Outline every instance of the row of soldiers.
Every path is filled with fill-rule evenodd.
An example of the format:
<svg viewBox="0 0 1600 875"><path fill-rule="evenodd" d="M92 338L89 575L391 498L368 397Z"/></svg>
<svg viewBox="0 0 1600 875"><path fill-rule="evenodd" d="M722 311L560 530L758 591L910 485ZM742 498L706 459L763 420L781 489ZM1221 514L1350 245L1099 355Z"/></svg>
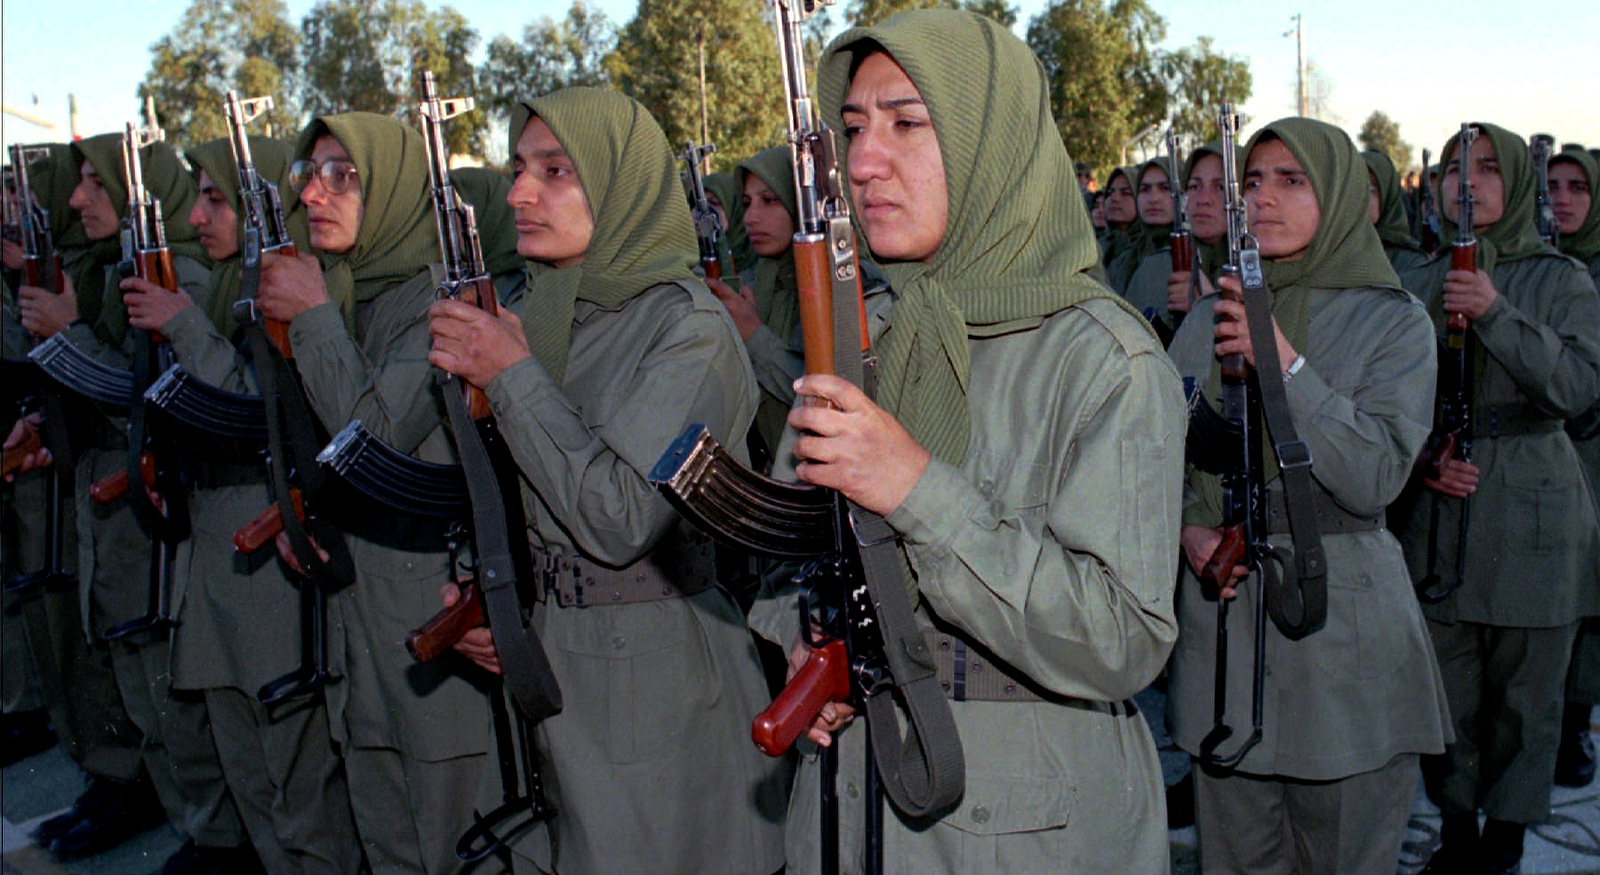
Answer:
<svg viewBox="0 0 1600 875"><path fill-rule="evenodd" d="M103 408L76 409L76 580L17 596L53 725L92 783L77 806L39 831L58 856L85 854L165 814L189 841L167 871L447 872L1102 871L1165 872L1168 857L1160 764L1134 696L1166 668L1173 736L1194 758L1203 867L1210 872L1393 870L1420 767L1446 820L1435 872L1515 871L1525 826L1547 815L1561 704L1579 619L1592 613L1600 526L1564 424L1600 398L1600 303L1585 272L1537 238L1533 176L1522 140L1488 123L1464 155L1445 147L1441 193L1469 175L1482 270L1452 270L1448 251L1396 270L1383 248L1391 182L1335 128L1302 118L1270 123L1235 153L1220 144L1115 174L1106 188L1184 185L1197 260L1175 271L1159 215L1134 216L1102 252L1049 111L1047 83L1027 46L987 18L940 9L841 34L820 61L818 104L843 136L841 172L875 265L863 265L864 310L878 365L874 395L829 374L804 374L794 240L803 218L789 146L761 153L708 182L754 259L740 280L697 278L694 227L665 137L639 104L606 89L570 89L521 103L510 129L515 178L462 173L501 311L438 298L440 250L424 138L397 120L356 113L314 118L293 145L250 137L256 167L279 186L298 253L264 252L252 283L235 148L143 146L143 185L159 197L180 290L113 273L131 183L114 134L60 147L28 170L65 257L60 290L19 283L7 299L7 357L57 335L98 360L126 367L142 337L164 339L182 369L221 390L259 392L267 365L249 342L255 317L287 325L293 378L326 436L356 420L390 447L430 463L458 461L445 395L464 383L484 394L508 450L536 576L519 595L562 694L559 714L527 720L504 638L474 627L443 660L413 662L403 639L467 591L450 582L474 561L458 530L333 489L316 497L320 560L280 536L279 555L238 553L232 536L280 498L262 461L187 447L189 535L171 558L174 627L105 641L107 627L147 610L152 534L128 497L93 503L89 485L128 466L129 417ZM802 666L815 643L789 574L767 574L754 601L645 476L687 423L701 423L738 457L764 449L772 474L834 489L890 526L963 753L961 795L929 812L880 811L863 724L845 700L822 705L794 759L767 759L749 744L748 724L771 696L751 632ZM1251 653L1258 633L1272 669L1255 693L1250 662L1220 652L1218 603L1249 610L1268 597L1258 569L1229 568L1201 583L1227 521L1218 475L1185 461L1185 411L1221 394L1220 358L1237 355L1282 385L1292 421L1310 452L1327 581L1326 618L1298 632L1234 627L1234 653ZM1435 424L1436 334L1454 313L1470 316L1476 341L1474 454L1418 469ZM265 704L257 693L300 663L308 566L342 552L354 579L325 593L325 657L307 694ZM1257 350L1230 261L1228 164L1238 167L1268 288L1273 355ZM1565 245L1595 264L1594 161L1565 151L1550 167L1579 169L1555 204ZM1448 542L1466 495L1473 509L1454 593L1421 609L1411 583L1425 577L1431 514ZM1217 763L1214 728L1251 723L1260 737L1233 762ZM456 844L488 823L505 840L466 864ZM11 509L42 507L43 473L20 475ZM50 424L29 410L5 442L10 449ZM38 537L24 533L7 555L34 569ZM1280 519L1269 538L1285 552L1301 545ZM485 820L509 803L536 819ZM1447 235L1460 209L1441 196ZM1267 504L1288 502L1274 472ZM1587 702L1578 669L1566 697Z"/></svg>

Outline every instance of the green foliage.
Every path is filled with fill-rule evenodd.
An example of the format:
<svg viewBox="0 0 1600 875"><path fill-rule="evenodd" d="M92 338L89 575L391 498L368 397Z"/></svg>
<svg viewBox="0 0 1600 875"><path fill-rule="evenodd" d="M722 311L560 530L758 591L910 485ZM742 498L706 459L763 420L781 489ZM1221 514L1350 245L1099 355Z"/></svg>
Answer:
<svg viewBox="0 0 1600 875"><path fill-rule="evenodd" d="M781 78L772 27L764 17L760 0L640 0L636 16L621 32L616 49L605 58L604 65L615 87L640 101L655 117L676 149L687 140L709 140L717 145L712 169L729 169L739 160L781 141L786 119ZM705 57L705 99L706 133L702 133L700 62L702 49Z"/></svg>
<svg viewBox="0 0 1600 875"><path fill-rule="evenodd" d="M306 15L301 27L305 56L303 102L310 115L362 110L402 117L414 123L419 74L424 68L435 72L441 97L475 95L477 87L470 56L478 41L478 34L460 13L448 6L432 12L419 0L322 0ZM481 109L449 122L446 133L452 154L481 151L487 134L487 112Z"/></svg>
<svg viewBox="0 0 1600 875"><path fill-rule="evenodd" d="M616 46L617 30L603 12L581 0L575 0L564 20L559 22L547 16L525 25L520 43L505 34L497 35L487 48L487 60L479 75L484 104L494 113L507 114L518 101L565 87L603 85L610 81L603 60Z"/></svg>
<svg viewBox="0 0 1600 875"><path fill-rule="evenodd" d="M1049 81L1051 105L1064 141L1073 157L1101 168L1101 177L1118 162L1121 148L1135 133L1166 118L1167 94L1154 45L1165 36L1165 21L1143 0L1116 0L1109 5L1100 0L1060 0L1030 20L1026 39L1043 64Z"/></svg>
<svg viewBox="0 0 1600 875"><path fill-rule="evenodd" d="M851 0L846 16L857 26L871 26L906 10L932 8L949 8L958 5L950 0Z"/></svg>
<svg viewBox="0 0 1600 875"><path fill-rule="evenodd" d="M1170 120L1177 132L1203 143L1221 137L1216 121L1216 108L1223 103L1242 104L1251 95L1252 79L1247 61L1232 56L1219 54L1212 50L1213 39L1202 35L1195 45L1164 55L1162 68L1171 100Z"/></svg>
<svg viewBox="0 0 1600 875"><path fill-rule="evenodd" d="M241 97L273 96L276 108L252 127L252 132L265 133L269 127L278 136L290 136L298 125L292 81L298 66L298 36L288 18L284 0L193 0L174 29L151 46L151 66L138 90L139 99L153 98L158 116L173 143L195 145L228 135L223 101L228 90L237 90Z"/></svg>
<svg viewBox="0 0 1600 875"><path fill-rule="evenodd" d="M1368 117L1362 125L1358 137L1363 149L1383 152L1389 155L1399 173L1403 176L1411 166L1413 146L1401 138L1399 124L1388 117L1384 112L1375 110Z"/></svg>

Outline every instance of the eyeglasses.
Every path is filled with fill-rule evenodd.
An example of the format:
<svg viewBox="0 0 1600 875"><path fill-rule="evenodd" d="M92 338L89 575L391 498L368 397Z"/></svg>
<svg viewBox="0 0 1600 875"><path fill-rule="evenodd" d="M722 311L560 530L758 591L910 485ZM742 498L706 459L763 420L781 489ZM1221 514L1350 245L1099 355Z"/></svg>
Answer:
<svg viewBox="0 0 1600 875"><path fill-rule="evenodd" d="M289 180L290 186L298 193L303 192L314 176L320 179L323 186L330 195L341 195L348 191L352 185L359 186L356 166L349 160L337 158L327 158L320 163L307 159L296 160L290 165Z"/></svg>

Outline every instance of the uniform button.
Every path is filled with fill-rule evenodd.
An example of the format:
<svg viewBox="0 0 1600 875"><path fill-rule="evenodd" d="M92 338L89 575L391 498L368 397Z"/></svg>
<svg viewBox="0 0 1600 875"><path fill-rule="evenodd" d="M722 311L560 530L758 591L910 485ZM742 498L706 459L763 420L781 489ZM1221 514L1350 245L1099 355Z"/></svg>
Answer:
<svg viewBox="0 0 1600 875"><path fill-rule="evenodd" d="M621 600L621 595L620 591L614 590L610 594L611 599L613 602L617 602Z"/></svg>
<svg viewBox="0 0 1600 875"><path fill-rule="evenodd" d="M979 487L980 493L986 497L992 497L996 490L996 484L994 480L986 479L980 482Z"/></svg>
<svg viewBox="0 0 1600 875"><path fill-rule="evenodd" d="M852 799L858 798L859 794L859 790L855 782L848 782L846 785L846 796Z"/></svg>
<svg viewBox="0 0 1600 875"><path fill-rule="evenodd" d="M982 824L986 823L990 820L991 814L987 807L979 806L974 808L971 815L972 819L975 823Z"/></svg>
<svg viewBox="0 0 1600 875"><path fill-rule="evenodd" d="M414 563L410 561L403 562L403 568L408 571L413 570L414 568Z"/></svg>
<svg viewBox="0 0 1600 875"><path fill-rule="evenodd" d="M612 639L612 645L614 649L621 650L625 648L627 644L627 640L625 636L617 636Z"/></svg>

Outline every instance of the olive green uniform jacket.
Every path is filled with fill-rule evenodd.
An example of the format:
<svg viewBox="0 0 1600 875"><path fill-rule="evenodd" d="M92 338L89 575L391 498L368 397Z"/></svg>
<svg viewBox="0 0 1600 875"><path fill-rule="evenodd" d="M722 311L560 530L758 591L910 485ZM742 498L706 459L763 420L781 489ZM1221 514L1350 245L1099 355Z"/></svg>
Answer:
<svg viewBox="0 0 1600 875"><path fill-rule="evenodd" d="M788 787L782 762L762 756L749 741L749 720L767 705L768 694L742 614L727 591L717 586L694 595L633 604L562 607L549 597L534 609L534 622L564 694L564 710L540 724L541 752L557 815L549 830L536 829L517 842L517 870L577 873L768 873L782 866L782 816ZM610 310L578 299L565 375L559 386L534 357L516 364L492 380L485 389L525 481L523 498L532 546L592 566L642 569L652 555L702 540L644 478L667 446L692 422L704 423L726 447L740 447L758 402L755 381L741 343L722 305L697 281L658 285Z"/></svg>
<svg viewBox="0 0 1600 875"><path fill-rule="evenodd" d="M1158 320L1169 333L1174 330L1174 317L1168 308L1168 280L1172 273L1170 247L1163 246L1157 250L1147 255L1134 270L1123 293L1123 297L1148 320L1155 324Z"/></svg>
<svg viewBox="0 0 1600 875"><path fill-rule="evenodd" d="M971 339L971 441L960 467L934 460L888 521L902 537L923 598L917 612L924 624L955 632L1013 675L1024 675L1047 702L950 702L965 752L966 788L959 805L936 819L908 821L886 804L886 872L1101 872L1110 854L1128 872L1165 872L1168 856L1160 766L1144 718L1126 701L1158 675L1177 634L1172 597L1181 484L1182 408L1175 371L1152 334L1113 300L1095 299L1058 312L1034 329ZM788 863L792 872L818 871L818 779L814 747L802 742L806 751L791 803ZM851 872L861 848L863 724L859 718L838 735L841 843ZM800 632L793 598L763 601L751 618L764 635L787 649Z"/></svg>
<svg viewBox="0 0 1600 875"><path fill-rule="evenodd" d="M1539 433L1494 437L1488 422L1489 406L1520 405L1554 421L1579 415L1600 396L1600 300L1588 275L1576 261L1550 253L1497 265L1491 276L1499 297L1472 327L1485 364L1475 377L1472 461L1481 471L1478 491L1471 497L1465 584L1443 603L1423 608L1430 620L1521 627L1555 627L1600 611L1600 596L1593 584L1600 539L1595 507L1570 438L1558 427ZM1426 574L1431 495L1413 487L1392 510L1391 523L1400 536L1414 580ZM1406 287L1428 304L1437 298L1450 262L1447 253L1402 278ZM1439 568L1450 578L1456 553L1458 501L1439 501Z"/></svg>
<svg viewBox="0 0 1600 875"><path fill-rule="evenodd" d="M329 600L329 649L335 668L345 679L326 690L334 741L355 747L394 749L406 757L433 762L487 752L488 699L461 670L464 664L452 657L417 665L403 646L405 636L441 610L440 586L452 579L440 521L408 517L391 512L352 494L343 504L329 509L346 536L358 579ZM425 271L375 297L353 304L354 337L338 307L330 302L302 312L291 321L290 338L309 404L331 434L355 419L397 449L436 462L453 462L453 450L442 424L443 403L428 361L427 309L436 297L433 275Z"/></svg>
<svg viewBox="0 0 1600 875"><path fill-rule="evenodd" d="M1267 627L1263 738L1237 768L1244 773L1328 781L1378 769L1400 753L1441 753L1448 736L1448 714L1438 669L1397 540L1388 529L1321 535L1328 565L1326 626L1297 641L1287 640L1271 623ZM1300 437L1310 445L1316 486L1352 515L1378 516L1404 485L1430 429L1437 363L1427 314L1397 288L1311 289L1305 365L1286 386L1289 410ZM1198 578L1185 562L1177 597L1181 633L1170 664L1169 718L1178 744L1193 756L1212 725L1217 603L1203 596ZM1229 752L1250 733L1253 626L1259 587L1251 580L1242 585L1230 611L1226 723L1236 731L1221 751ZM1169 349L1181 372L1204 383L1212 361L1214 294L1201 299ZM1274 547L1289 547L1287 534L1272 536Z"/></svg>

